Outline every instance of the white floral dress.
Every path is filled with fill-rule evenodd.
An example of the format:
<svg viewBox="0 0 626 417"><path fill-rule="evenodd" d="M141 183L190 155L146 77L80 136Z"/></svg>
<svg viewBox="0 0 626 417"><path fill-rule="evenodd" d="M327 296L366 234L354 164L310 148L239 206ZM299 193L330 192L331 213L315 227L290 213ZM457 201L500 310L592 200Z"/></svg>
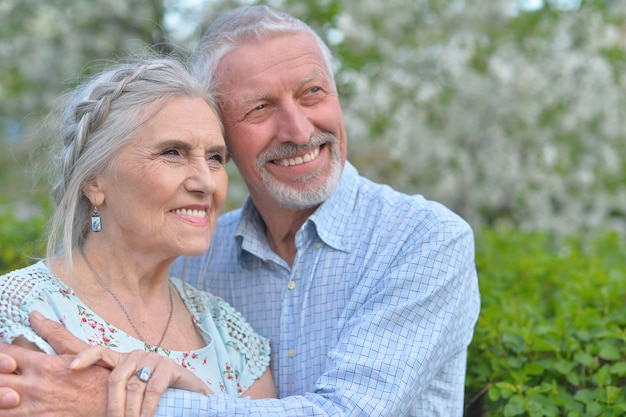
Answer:
<svg viewBox="0 0 626 417"><path fill-rule="evenodd" d="M180 294L207 344L203 349L182 352L158 348L157 352L172 359L182 366L194 372L214 393L225 393L237 396L249 388L255 380L261 376L269 364L270 352L268 340L255 333L243 317L222 299L206 292L199 291L175 278L170 279ZM49 344L31 329L28 315L36 309L47 317L59 321L75 335L92 346L101 345L122 352L140 349L150 350L150 346L108 323L96 314L79 299L74 292L57 277L42 260L33 265L0 276L0 341L11 344L16 337L21 336L34 343L43 351L50 354L55 353Z"/></svg>

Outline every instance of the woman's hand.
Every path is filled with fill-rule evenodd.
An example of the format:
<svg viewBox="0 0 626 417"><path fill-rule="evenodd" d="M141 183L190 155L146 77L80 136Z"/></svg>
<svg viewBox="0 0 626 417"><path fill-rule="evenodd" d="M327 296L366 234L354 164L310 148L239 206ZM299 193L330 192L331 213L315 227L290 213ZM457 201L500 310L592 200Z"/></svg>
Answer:
<svg viewBox="0 0 626 417"><path fill-rule="evenodd" d="M212 393L203 381L190 371L179 365L169 358L153 353L138 350L127 353L116 352L104 347L98 346L80 352L70 366L71 370L81 370L95 364L112 369L108 382L108 396L107 415L132 417L137 416L152 416L156 411L161 396L168 387L183 389L207 395ZM140 379L139 373L145 366L151 371L145 380Z"/></svg>

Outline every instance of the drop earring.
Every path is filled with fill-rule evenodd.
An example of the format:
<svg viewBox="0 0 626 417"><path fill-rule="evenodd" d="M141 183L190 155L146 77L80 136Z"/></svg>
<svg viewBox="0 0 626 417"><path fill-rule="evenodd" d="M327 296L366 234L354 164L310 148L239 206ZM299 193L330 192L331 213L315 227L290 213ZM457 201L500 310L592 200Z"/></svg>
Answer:
<svg viewBox="0 0 626 417"><path fill-rule="evenodd" d="M102 229L101 217L97 207L95 206L94 205L94 209L91 215L91 230L94 232L100 232Z"/></svg>

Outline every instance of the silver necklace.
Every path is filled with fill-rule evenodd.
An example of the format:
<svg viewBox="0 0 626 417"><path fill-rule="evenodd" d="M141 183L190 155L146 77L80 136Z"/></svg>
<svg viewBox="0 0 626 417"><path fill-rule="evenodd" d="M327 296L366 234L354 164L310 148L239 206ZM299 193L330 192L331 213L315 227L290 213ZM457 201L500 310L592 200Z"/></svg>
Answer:
<svg viewBox="0 0 626 417"><path fill-rule="evenodd" d="M98 273L88 259L82 250L80 252L86 263L91 270L105 289L115 300L125 315L128 321L141 341L143 341L147 349L151 352L156 352L161 345L169 328L173 314L173 299L171 287L171 284L168 283L169 294L170 310L169 316L163 333L157 345L149 345L133 321L122 303L107 283Z"/></svg>

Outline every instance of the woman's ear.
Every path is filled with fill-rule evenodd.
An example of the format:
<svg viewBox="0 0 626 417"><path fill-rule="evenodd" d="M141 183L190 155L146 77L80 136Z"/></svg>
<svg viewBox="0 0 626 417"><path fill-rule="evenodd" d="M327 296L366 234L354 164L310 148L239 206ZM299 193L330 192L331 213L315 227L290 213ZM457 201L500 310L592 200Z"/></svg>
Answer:
<svg viewBox="0 0 626 417"><path fill-rule="evenodd" d="M87 181L82 187L83 194L87 197L94 206L99 206L103 204L105 199L104 192L100 186L98 178L94 178Z"/></svg>

